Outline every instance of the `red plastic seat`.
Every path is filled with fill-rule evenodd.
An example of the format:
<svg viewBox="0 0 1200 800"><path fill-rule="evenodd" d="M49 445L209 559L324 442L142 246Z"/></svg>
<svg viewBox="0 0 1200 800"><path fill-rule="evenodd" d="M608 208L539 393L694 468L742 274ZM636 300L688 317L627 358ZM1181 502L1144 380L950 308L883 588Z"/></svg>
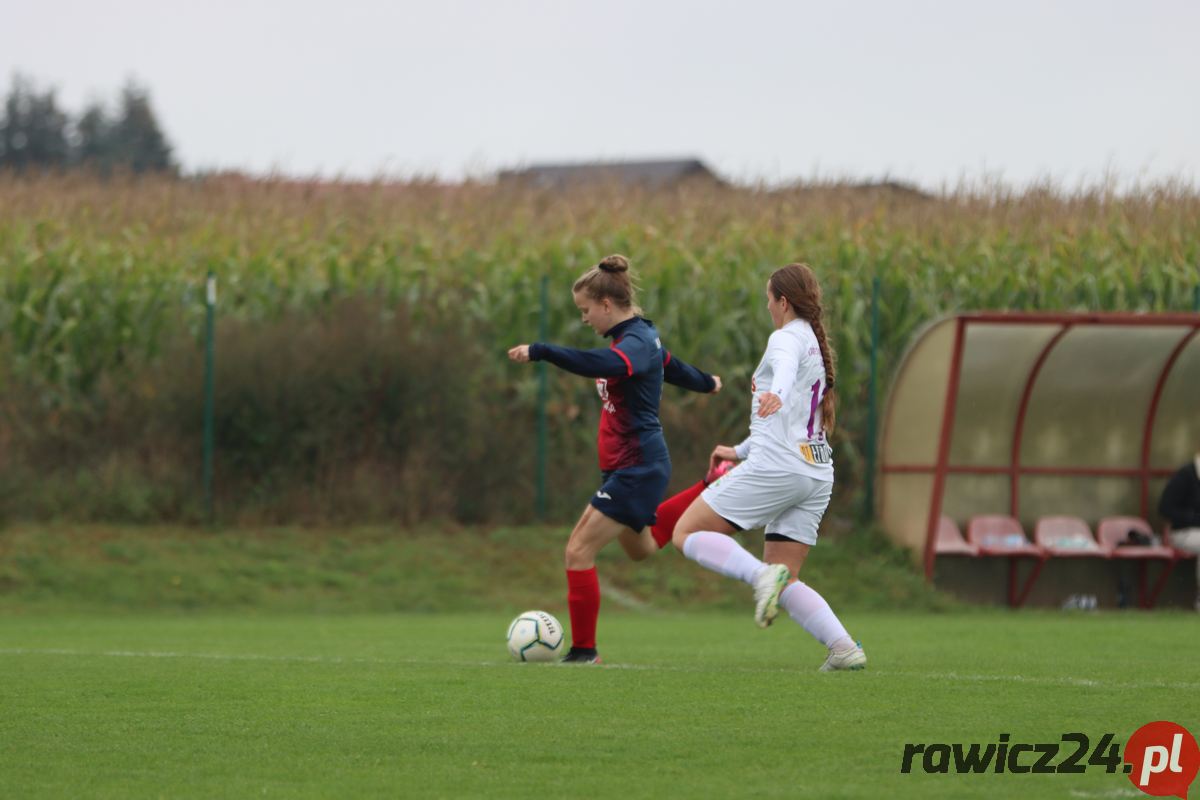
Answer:
<svg viewBox="0 0 1200 800"><path fill-rule="evenodd" d="M971 518L968 522L966 538L968 543L977 547L980 556L1007 557L1009 561L1008 568L1008 604L1015 608L1023 605L1039 575L1045 562L1047 554L1043 549L1030 543L1019 521L1012 517L1001 515L979 515ZM1018 584L1018 563L1021 558L1033 558L1034 564L1022 586Z"/></svg>
<svg viewBox="0 0 1200 800"><path fill-rule="evenodd" d="M1097 537L1102 547L1108 550L1111 559L1134 560L1138 563L1138 605L1143 608L1153 608L1180 558L1179 551L1162 543L1149 524L1143 518L1126 516L1103 518L1098 524ZM1135 530L1151 538L1152 545L1129 545L1117 547L1118 543L1127 541L1130 530ZM1151 587L1148 580L1147 565L1156 559L1162 563L1158 578Z"/></svg>
<svg viewBox="0 0 1200 800"><path fill-rule="evenodd" d="M976 546L981 555L1006 556L1027 556L1042 559L1046 554L1042 549L1030 543L1019 521L1013 517L1002 515L979 515L969 519L966 537L968 542Z"/></svg>
<svg viewBox="0 0 1200 800"><path fill-rule="evenodd" d="M939 520L935 545L935 551L937 555L961 555L973 557L979 556L979 548L965 540L956 523L944 514Z"/></svg>
<svg viewBox="0 0 1200 800"><path fill-rule="evenodd" d="M1053 557L1108 557L1108 550L1099 546L1086 522L1077 517L1067 516L1050 516L1040 518L1035 525L1034 541Z"/></svg>
<svg viewBox="0 0 1200 800"><path fill-rule="evenodd" d="M1170 560L1176 556L1171 547L1164 546L1149 524L1140 517L1116 516L1102 519L1098 524L1097 535L1100 546L1114 558L1131 559L1157 559ZM1127 541L1129 531L1136 531L1148 537L1154 543L1150 545L1117 545Z"/></svg>

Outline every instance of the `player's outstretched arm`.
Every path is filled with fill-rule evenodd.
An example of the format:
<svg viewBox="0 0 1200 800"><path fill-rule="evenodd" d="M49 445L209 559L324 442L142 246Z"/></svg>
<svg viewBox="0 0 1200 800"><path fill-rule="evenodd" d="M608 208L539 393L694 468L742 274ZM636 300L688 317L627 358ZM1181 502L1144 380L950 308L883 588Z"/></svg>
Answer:
<svg viewBox="0 0 1200 800"><path fill-rule="evenodd" d="M508 350L508 357L512 360L521 363L544 360L567 371L586 377L610 377L630 374L629 362L612 348L584 350L536 342L535 343L518 345Z"/></svg>
<svg viewBox="0 0 1200 800"><path fill-rule="evenodd" d="M709 374L675 357L668 351L664 350L663 364L664 378L666 382L694 392L703 393L716 393L721 390L722 384L719 376Z"/></svg>

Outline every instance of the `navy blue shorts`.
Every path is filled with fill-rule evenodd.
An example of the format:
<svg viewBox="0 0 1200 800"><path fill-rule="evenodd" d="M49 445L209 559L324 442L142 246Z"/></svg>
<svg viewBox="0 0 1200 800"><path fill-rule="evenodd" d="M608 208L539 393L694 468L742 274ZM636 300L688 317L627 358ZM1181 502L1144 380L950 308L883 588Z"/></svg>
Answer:
<svg viewBox="0 0 1200 800"><path fill-rule="evenodd" d="M648 464L643 464L602 473L603 484L591 499L591 505L602 513L636 531L654 524L658 506L665 496L670 479L671 465L669 459Z"/></svg>

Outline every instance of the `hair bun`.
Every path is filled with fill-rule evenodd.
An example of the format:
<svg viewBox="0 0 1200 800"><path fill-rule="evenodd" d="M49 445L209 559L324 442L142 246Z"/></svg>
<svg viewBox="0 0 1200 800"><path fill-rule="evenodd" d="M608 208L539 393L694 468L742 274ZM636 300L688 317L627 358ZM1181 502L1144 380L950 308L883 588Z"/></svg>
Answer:
<svg viewBox="0 0 1200 800"><path fill-rule="evenodd" d="M610 255L602 260L597 266L600 270L610 273L617 273L629 271L629 262L624 256L618 255Z"/></svg>

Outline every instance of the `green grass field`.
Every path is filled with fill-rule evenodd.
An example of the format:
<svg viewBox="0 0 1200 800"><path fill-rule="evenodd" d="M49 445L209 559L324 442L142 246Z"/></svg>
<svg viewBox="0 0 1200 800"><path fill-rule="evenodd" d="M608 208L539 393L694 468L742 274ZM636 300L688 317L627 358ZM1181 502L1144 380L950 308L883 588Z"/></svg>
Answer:
<svg viewBox="0 0 1200 800"><path fill-rule="evenodd" d="M0 618L0 796L7 797L923 797L1140 797L1126 777L1093 765L1083 774L920 774L900 774L904 743L992 743L1004 732L1015 742L1052 742L1076 730L1096 740L1111 732L1122 745L1136 727L1158 718L1200 728L1197 621L1193 614L984 612L921 613L845 612L845 621L870 654L869 669L860 673L818 674L824 651L786 618L766 632L755 629L747 613L615 613L610 607L600 621L604 666L521 665L510 661L502 643L508 612L346 615L5 612Z"/></svg>

